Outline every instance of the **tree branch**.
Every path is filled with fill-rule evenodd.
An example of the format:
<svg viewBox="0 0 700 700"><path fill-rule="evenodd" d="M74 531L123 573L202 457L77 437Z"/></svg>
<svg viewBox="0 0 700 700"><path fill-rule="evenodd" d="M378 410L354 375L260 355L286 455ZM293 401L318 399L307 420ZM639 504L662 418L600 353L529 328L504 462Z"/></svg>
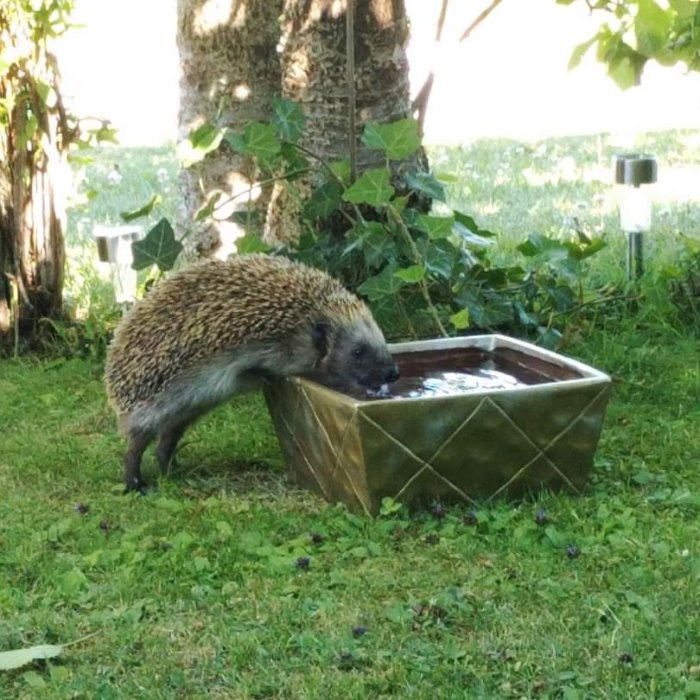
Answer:
<svg viewBox="0 0 700 700"><path fill-rule="evenodd" d="M492 0L491 5L481 12L477 17L463 32L459 39L460 43L468 38L471 34L494 10L501 4L502 0Z"/></svg>
<svg viewBox="0 0 700 700"><path fill-rule="evenodd" d="M440 12L436 28L436 36L435 40L438 44L441 40L447 12L449 0L442 0Z"/></svg>
<svg viewBox="0 0 700 700"><path fill-rule="evenodd" d="M419 129L419 133L422 137L424 130L424 125L427 109L435 78L435 70L432 68L424 83L416 95L411 105L413 114L417 112L417 120ZM501 4L502 0L492 0L491 4L479 14L473 22L464 30L459 39L459 43L467 39L476 28ZM441 8L436 31L436 43L441 42L448 6L449 0L442 0Z"/></svg>
<svg viewBox="0 0 700 700"><path fill-rule="evenodd" d="M418 112L417 117L419 136L422 138L424 131L424 125L428 104L434 83L435 71L431 69L423 85L412 102L411 108L413 113ZM449 2L449 0L442 0L440 12L436 28L436 35L435 40L437 45L441 41Z"/></svg>

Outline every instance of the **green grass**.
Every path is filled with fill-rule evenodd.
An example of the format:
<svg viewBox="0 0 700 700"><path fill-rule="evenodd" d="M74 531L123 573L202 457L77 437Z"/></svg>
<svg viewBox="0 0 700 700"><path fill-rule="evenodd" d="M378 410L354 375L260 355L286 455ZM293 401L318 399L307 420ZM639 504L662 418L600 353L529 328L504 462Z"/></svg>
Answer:
<svg viewBox="0 0 700 700"><path fill-rule="evenodd" d="M611 373L615 387L586 495L543 494L516 504L500 502L477 510L476 525L468 509L451 505L442 519L429 512L400 512L370 520L325 503L289 483L262 397L244 396L208 415L187 434L180 455L184 469L147 497L122 494L120 464L124 446L104 397L99 360L0 360L0 650L81 640L56 659L0 674L0 698L281 698L363 699L368 698L700 698L700 365L697 336L676 317L664 284L665 269L675 264L677 233L698 234L698 206L671 203L659 218L659 242L654 242L638 308L595 306L585 325L566 327L564 352ZM454 204L502 234L502 255L531 230L569 236L575 212L585 229L609 234L612 245L597 257L589 275L616 283L623 277L621 247L605 183L556 176L567 154L585 166L610 166L604 140L592 138L550 140L538 145L482 142L462 151L434 151L434 167L461 175L449 193ZM108 290L91 271L89 233L95 222L118 223L118 212L138 207L160 188L166 199L153 218L174 213L174 160L170 149L102 151L85 171L87 189L100 188L100 194L70 214L74 301L98 314L108 306ZM649 148L671 166L694 167L700 158L687 133L649 136ZM547 174L551 182L534 187L522 175L528 169ZM111 163L119 162L123 181L110 185ZM145 473L155 479L154 458L147 454ZM580 556L567 557L567 546L576 545ZM537 524L537 512L545 511L549 522ZM298 567L299 557L309 557L309 568Z"/></svg>
<svg viewBox="0 0 700 700"><path fill-rule="evenodd" d="M147 497L122 495L119 466L123 446L103 397L100 364L74 360L49 362L5 361L0 366L0 422L3 426L0 486L0 649L68 642L95 633L52 661L0 674L0 697L27 698L359 698L657 698L700 698L700 471L700 372L696 340L663 327L637 329L629 322L583 336L566 351L612 373L616 385L587 495L580 497L547 494L516 504L501 503L478 511L478 525L465 523L466 509L451 506L442 520L427 512L364 519L298 490L287 482L269 419L260 396L243 397L211 414L191 431L180 456L188 468ZM551 522L539 526L533 516L542 508ZM568 544L577 544L581 556L568 558ZM310 557L308 570L296 566L298 557ZM150 455L145 467L152 476L156 468Z"/></svg>

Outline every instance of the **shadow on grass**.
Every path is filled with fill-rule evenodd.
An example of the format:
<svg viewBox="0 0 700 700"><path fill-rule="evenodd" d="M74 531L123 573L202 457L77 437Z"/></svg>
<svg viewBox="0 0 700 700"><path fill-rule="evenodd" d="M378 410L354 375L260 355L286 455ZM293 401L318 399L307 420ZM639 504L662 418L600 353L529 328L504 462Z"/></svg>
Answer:
<svg viewBox="0 0 700 700"><path fill-rule="evenodd" d="M222 461L208 460L197 463L188 462L174 467L166 477L161 477L161 483L165 480L180 488L187 495L198 498L214 494L232 493L252 498L282 498L303 490L295 485L288 475L286 469L262 460L229 459Z"/></svg>

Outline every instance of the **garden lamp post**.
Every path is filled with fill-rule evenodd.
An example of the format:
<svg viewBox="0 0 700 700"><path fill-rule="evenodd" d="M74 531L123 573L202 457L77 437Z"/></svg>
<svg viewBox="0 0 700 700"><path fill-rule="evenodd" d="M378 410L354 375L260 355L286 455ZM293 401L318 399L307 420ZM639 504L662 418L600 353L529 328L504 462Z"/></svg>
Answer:
<svg viewBox="0 0 700 700"><path fill-rule="evenodd" d="M651 229L652 203L648 186L657 181L657 162L653 156L642 154L622 154L615 157L615 181L620 191L619 204L620 224L627 237L627 252L626 267L628 280L639 278L643 272L643 233Z"/></svg>
<svg viewBox="0 0 700 700"><path fill-rule="evenodd" d="M144 234L140 226L126 225L128 226L96 226L94 233L100 262L109 263L111 271L112 283L114 287L117 304L134 303L137 289L137 272L132 269L133 258L131 244L141 239Z"/></svg>

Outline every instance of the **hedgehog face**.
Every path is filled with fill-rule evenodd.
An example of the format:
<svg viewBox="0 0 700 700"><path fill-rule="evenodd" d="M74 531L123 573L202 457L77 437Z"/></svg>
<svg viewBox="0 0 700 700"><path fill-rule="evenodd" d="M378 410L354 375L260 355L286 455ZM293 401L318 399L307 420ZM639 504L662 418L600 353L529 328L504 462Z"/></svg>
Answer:
<svg viewBox="0 0 700 700"><path fill-rule="evenodd" d="M326 384L347 390L358 389L379 390L382 385L396 381L399 377L398 369L387 348L384 337L372 317L368 316L355 319L351 324L334 328L323 322L316 324L314 328L314 342L321 356L318 377Z"/></svg>

